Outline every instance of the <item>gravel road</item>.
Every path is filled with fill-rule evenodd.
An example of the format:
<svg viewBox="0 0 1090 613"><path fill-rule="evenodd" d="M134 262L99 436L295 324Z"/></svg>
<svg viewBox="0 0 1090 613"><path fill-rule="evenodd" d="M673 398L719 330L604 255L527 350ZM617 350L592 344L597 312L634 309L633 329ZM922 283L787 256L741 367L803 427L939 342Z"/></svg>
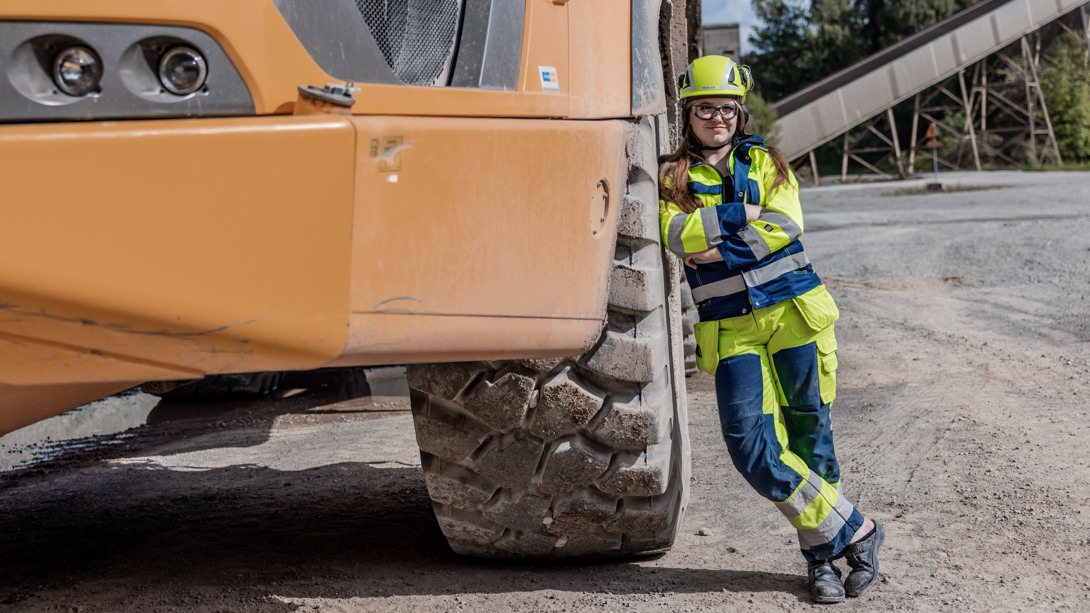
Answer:
<svg viewBox="0 0 1090 613"><path fill-rule="evenodd" d="M0 473L0 610L5 611L632 611L770 611L809 609L802 564L789 524L735 474L718 433L711 378L700 374L688 381L693 468L692 497L675 549L663 555L623 561L551 564L497 563L458 558L448 550L431 515L405 397L382 395L345 401L319 391L272 401L227 402L213 407L171 405L133 396L115 401L143 407L140 426L120 434L82 439L57 458ZM949 193L924 192L924 181L804 189L807 251L841 307L839 393L833 417L848 495L863 511L888 524L880 584L862 597L834 606L840 610L978 611L1090 609L1090 426L1090 173L1000 173L948 174ZM48 442L18 439L22 451L49 448Z"/></svg>

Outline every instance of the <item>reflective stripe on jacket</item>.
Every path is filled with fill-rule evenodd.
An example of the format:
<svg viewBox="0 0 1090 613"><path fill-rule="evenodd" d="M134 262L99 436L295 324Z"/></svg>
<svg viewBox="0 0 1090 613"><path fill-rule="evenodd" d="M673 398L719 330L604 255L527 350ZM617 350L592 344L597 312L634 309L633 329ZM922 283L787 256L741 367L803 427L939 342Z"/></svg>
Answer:
<svg viewBox="0 0 1090 613"><path fill-rule="evenodd" d="M701 201L701 208L690 214L684 213L676 203L660 200L660 224L664 244L680 258L717 247L724 261L684 268L702 322L735 317L801 295L821 284L799 240L804 230L797 183L793 176L771 191L777 173L773 161L759 136L751 136L734 147L729 157L729 170L736 179L732 183L725 180L715 167L699 159L693 160L688 173L689 191ZM767 209L757 221L746 223L744 203L760 205Z"/></svg>

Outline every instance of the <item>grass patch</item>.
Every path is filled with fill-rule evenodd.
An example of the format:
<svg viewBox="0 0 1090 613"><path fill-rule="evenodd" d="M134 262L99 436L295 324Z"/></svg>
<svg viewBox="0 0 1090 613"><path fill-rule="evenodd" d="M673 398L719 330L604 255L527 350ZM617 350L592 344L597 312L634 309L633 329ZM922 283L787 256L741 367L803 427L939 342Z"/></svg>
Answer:
<svg viewBox="0 0 1090 613"><path fill-rule="evenodd" d="M1069 163L1049 165L1035 165L1024 168L1024 170L1033 172L1056 171L1070 171L1074 172L1083 171L1090 171L1090 162L1079 162L1077 163Z"/></svg>

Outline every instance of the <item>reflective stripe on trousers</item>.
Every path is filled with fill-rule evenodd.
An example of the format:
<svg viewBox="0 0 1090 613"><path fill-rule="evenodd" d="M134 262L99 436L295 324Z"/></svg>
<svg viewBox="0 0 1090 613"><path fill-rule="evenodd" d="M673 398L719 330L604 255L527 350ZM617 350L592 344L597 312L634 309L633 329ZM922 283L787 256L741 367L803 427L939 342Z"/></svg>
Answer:
<svg viewBox="0 0 1090 613"><path fill-rule="evenodd" d="M808 559L829 559L840 553L863 522L863 517L839 491L840 472L833 445L830 410L835 393L835 335L831 324L821 330L812 330L792 299L773 306L720 322L720 361L716 374L716 389L723 436L735 467L757 492L773 502L797 531L803 555Z"/></svg>

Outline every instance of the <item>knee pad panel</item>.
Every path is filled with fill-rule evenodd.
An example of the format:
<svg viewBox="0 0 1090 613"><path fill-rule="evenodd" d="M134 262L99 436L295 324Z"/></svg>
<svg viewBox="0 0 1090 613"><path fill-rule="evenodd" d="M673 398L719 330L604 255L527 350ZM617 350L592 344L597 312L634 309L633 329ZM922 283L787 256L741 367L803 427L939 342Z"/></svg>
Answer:
<svg viewBox="0 0 1090 613"><path fill-rule="evenodd" d="M820 389L820 380L817 343L811 342L801 346L782 349L772 356L780 386L787 406L797 407L808 406L818 407L822 404Z"/></svg>
<svg viewBox="0 0 1090 613"><path fill-rule="evenodd" d="M743 354L722 359L716 371L716 392L721 422L725 425L734 421L753 416L763 415L764 393L764 378L760 356L756 354Z"/></svg>

